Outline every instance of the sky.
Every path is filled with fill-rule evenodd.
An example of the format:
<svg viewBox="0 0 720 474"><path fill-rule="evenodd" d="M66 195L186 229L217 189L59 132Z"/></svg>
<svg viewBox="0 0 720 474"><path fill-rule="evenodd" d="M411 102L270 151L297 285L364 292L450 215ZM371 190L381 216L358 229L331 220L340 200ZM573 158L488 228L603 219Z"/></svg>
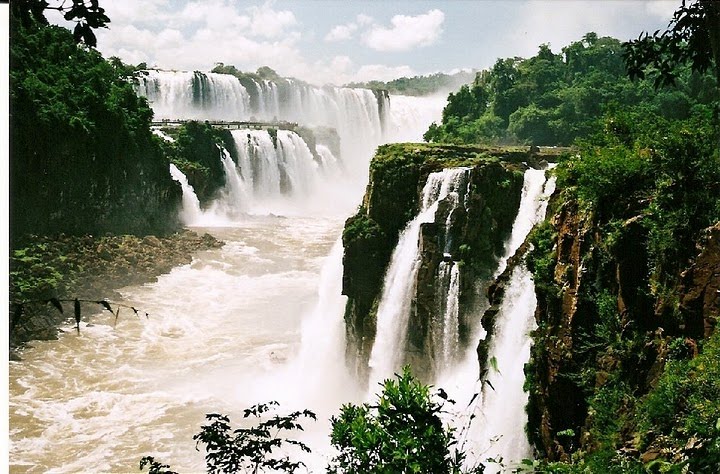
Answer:
<svg viewBox="0 0 720 474"><path fill-rule="evenodd" d="M555 53L590 31L624 40L635 38L642 32L665 28L680 0L548 0L544 1L516 0L493 1L449 0L444 1L414 0L395 1L385 0L346 1L338 0L106 0L101 2L111 20L109 28L97 30L98 48L106 57L117 56L131 65L145 62L151 67L182 70L210 70L217 63L231 64L244 71L254 71L261 66L270 66L282 75L296 77L317 84L342 84L373 79L389 80L397 77L491 67L497 58L534 56L540 44L548 44ZM60 16L51 21L62 23Z"/></svg>

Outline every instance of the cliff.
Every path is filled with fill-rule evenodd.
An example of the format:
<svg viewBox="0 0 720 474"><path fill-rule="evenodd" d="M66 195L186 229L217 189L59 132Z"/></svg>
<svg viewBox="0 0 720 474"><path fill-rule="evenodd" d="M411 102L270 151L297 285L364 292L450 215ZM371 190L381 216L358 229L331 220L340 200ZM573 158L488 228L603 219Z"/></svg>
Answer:
<svg viewBox="0 0 720 474"><path fill-rule="evenodd" d="M673 143L672 156L660 147L639 152L642 162L614 150L603 157L621 166L598 167L598 154L579 155L558 167L562 191L552 198L548 220L533 232L527 262L534 275L538 303L535 316L537 324L530 362L526 367L526 388L529 392L528 434L543 462L571 464L593 472L624 472L647 469L651 464L668 467L688 466L691 472L705 472L720 461L720 405L716 399L720 384L720 362L717 357L720 338L714 330L720 310L720 224L717 220L717 157L691 140ZM677 167L678 143L687 149L683 166L693 163L702 171L682 172L668 168L668 162Z"/></svg>
<svg viewBox="0 0 720 474"><path fill-rule="evenodd" d="M421 192L429 174L446 168L468 167L470 171L465 206L450 212L448 202L440 202L433 222L422 224L420 231L420 265L414 290L406 348L406 360L420 377L428 378L432 371L432 361L438 348L433 344L431 333L444 296L438 295L438 270L441 262L452 262L461 266L459 289L459 343L467 343L470 311L484 300L484 285L493 270L511 228L519 206L523 179L523 169L530 163L553 157L555 152L530 154L526 148L502 148L417 144L394 144L379 147L370 165L370 180L361 206L356 215L347 220L343 234L344 254L343 294L348 296L345 318L346 322L348 359L361 378L366 376L367 364L375 337L377 312L385 275L400 234L410 220L419 212Z"/></svg>

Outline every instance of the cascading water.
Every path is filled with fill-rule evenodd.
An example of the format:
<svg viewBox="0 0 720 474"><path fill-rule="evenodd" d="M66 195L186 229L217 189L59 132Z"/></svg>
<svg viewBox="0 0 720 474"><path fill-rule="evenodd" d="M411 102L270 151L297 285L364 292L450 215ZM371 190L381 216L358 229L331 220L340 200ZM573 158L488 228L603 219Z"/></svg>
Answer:
<svg viewBox="0 0 720 474"><path fill-rule="evenodd" d="M438 294L436 300L441 303L437 316L439 329L433 332L434 345L436 349L435 360L435 372L440 373L455 363L460 348L459 331L460 326L459 315L459 283L460 277L459 266L454 262L440 262L436 281L439 283L437 288Z"/></svg>
<svg viewBox="0 0 720 474"><path fill-rule="evenodd" d="M382 129L400 119L393 127L419 137L432 120L439 120L442 104L425 124L409 109L391 120L391 105L368 90L318 87L262 81L258 88L226 75L150 71L137 90L149 98L156 117L232 120L294 120L303 125L325 125L336 129L340 137L339 152L329 142L310 149L290 131L279 130L275 147L268 132L240 130L231 132L256 158L250 163L235 162L226 149L221 155L227 184L193 224L198 232L208 232L226 242L225 247L196 254L192 263L175 269L152 284L121 289L122 302L149 312L149 320L121 314L116 328L106 314L84 315L80 335L68 330L56 341L34 342L10 368L10 451L12 472L128 472L136 469L141 456L152 455L181 472L204 471L203 453L196 451L193 439L208 412L227 413L236 425L242 421L243 409L255 403L278 400L284 410L312 408L324 422L306 423L303 435L319 458L307 461L312 473L322 471L326 454L329 415L337 414L340 404L360 398L350 377L346 374L342 358L344 298L340 294L341 249L336 244L344 220L360 200L367 179L367 165L377 145L394 137ZM270 196L248 182L267 178L252 167L270 166L270 157L275 160L279 195ZM186 202L184 211L198 208ZM285 166L285 182L279 167Z"/></svg>
<svg viewBox="0 0 720 474"><path fill-rule="evenodd" d="M530 332L535 328L534 314L536 300L532 276L523 263L519 263L512 271L490 341L487 365L488 369L487 378L474 388L479 395L473 410L477 417L471 424L468 435L472 461L485 461L486 472L496 472L513 466L525 458L531 457L532 452L524 430L525 410L528 399L527 393L523 391L524 377L524 365L529 359L531 342ZM511 237L506 244L505 253L499 264L497 276L505 270L508 258L514 254L525 239L532 227L545 217L548 197L554 192L555 182L554 177L546 181L544 171L540 170L526 170L520 208L514 224Z"/></svg>
<svg viewBox="0 0 720 474"><path fill-rule="evenodd" d="M248 92L236 78L230 75L201 72L177 72L150 70L141 75L136 89L138 94L146 97L152 106L156 119L234 120L243 120L250 117L250 96Z"/></svg>
<svg viewBox="0 0 720 474"><path fill-rule="evenodd" d="M440 202L447 199L453 206L462 205L467 188L468 168L453 168L430 174L423 189L420 213L409 222L401 234L397 245L393 252L386 276L378 309L376 336L369 360L370 371L369 386L374 393L376 384L387 378L392 377L394 372L399 370L405 355L405 342L410 314L412 308L413 292L420 263L419 246L419 238L422 224L433 222Z"/></svg>
<svg viewBox="0 0 720 474"><path fill-rule="evenodd" d="M188 182L187 178L174 164L170 164L170 173L173 179L179 183L180 183L182 190L182 208L180 214L180 218L184 225L188 225L196 221L201 217L202 213L199 200L193 187Z"/></svg>

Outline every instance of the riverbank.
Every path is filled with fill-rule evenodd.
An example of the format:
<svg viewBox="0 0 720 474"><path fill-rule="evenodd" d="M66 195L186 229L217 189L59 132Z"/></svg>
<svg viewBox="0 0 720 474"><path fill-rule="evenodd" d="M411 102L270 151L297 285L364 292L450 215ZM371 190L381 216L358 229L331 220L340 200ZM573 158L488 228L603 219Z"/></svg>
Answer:
<svg viewBox="0 0 720 474"><path fill-rule="evenodd" d="M65 299L120 300L117 290L125 286L152 282L175 267L190 263L195 252L220 247L225 244L209 234L200 235L190 230L183 230L165 237L124 235L120 236L32 236L23 247L12 251L10 257L10 358L18 358L17 350L29 341L57 339L58 325L67 319L68 313L62 314L47 302L51 298ZM22 304L22 315L17 309Z"/></svg>

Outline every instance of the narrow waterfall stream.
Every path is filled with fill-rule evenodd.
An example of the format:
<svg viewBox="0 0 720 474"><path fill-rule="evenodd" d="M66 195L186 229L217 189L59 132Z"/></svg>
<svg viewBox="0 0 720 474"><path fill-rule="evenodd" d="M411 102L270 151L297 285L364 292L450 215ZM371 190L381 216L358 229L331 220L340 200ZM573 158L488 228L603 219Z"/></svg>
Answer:
<svg viewBox="0 0 720 474"><path fill-rule="evenodd" d="M495 330L492 336L488 353L488 372L486 381L475 387L479 396L473 413L477 416L470 427L468 439L472 440L472 451L477 460L493 459L497 462L485 462L486 472L500 472L514 467L523 459L532 457L532 451L525 433L525 408L529 399L523 388L525 379L524 366L529 359L531 342L530 333L535 327L534 313L537 302L532 277L524 263L519 263L513 270L504 295L503 302L495 322ZM548 198L555 190L555 177L546 180L543 170L527 170L525 176L521 206L496 274L497 276L505 270L508 258L514 254L523 242L534 225L544 219Z"/></svg>

